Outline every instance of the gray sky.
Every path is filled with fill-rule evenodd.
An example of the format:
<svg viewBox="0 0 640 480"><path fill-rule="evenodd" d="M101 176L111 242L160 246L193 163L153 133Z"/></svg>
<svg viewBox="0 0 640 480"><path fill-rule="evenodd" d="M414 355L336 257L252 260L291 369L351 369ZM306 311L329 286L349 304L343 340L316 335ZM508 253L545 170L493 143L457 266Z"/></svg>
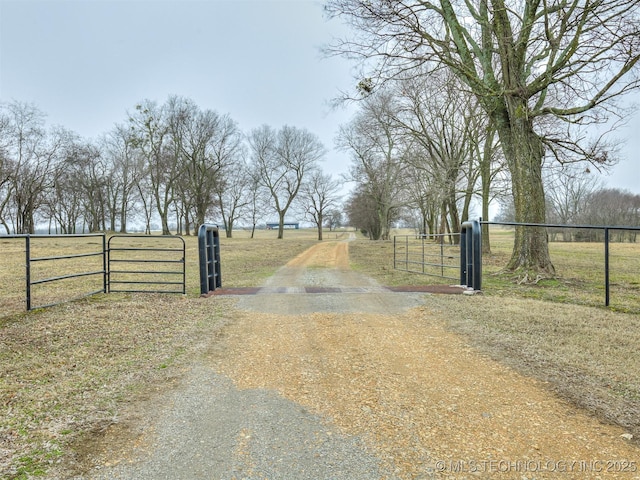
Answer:
<svg viewBox="0 0 640 480"><path fill-rule="evenodd" d="M345 172L348 160L345 154L333 151L333 140L339 124L348 121L350 114L347 110L332 110L327 103L352 84L351 65L344 60L323 58L319 48L327 44L342 26L324 19L320 2L309 1L137 0L0 0L0 101L18 100L35 103L46 115L48 125L60 124L86 137L95 137L110 130L114 123L127 121L126 110L133 111L135 104L145 98L163 103L171 93L191 98L202 108L230 114L245 132L266 123L278 129L285 124L307 129L319 136L329 151L326 160L326 171Z"/></svg>
<svg viewBox="0 0 640 480"><path fill-rule="evenodd" d="M191 98L202 108L230 114L245 132L265 123L277 128L285 124L308 129L318 135L329 150L324 170L337 174L347 171L348 156L333 150L333 140L339 124L347 122L353 110L332 111L327 104L341 90L348 90L353 84L351 66L346 60L321 58L320 48L345 31L339 23L325 21L319 1L295 0L0 0L0 101L18 100L33 103L48 115L47 124L65 126L85 137L95 137L110 130L114 123L126 121L126 113L145 97L163 103L171 93ZM640 193L640 112L617 136L625 140L624 159L606 180L608 185Z"/></svg>

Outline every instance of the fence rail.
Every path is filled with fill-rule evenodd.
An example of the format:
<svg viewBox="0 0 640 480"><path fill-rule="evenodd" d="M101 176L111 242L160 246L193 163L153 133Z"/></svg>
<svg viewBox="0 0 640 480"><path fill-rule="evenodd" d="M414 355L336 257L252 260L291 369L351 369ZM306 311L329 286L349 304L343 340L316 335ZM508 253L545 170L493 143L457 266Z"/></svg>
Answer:
<svg viewBox="0 0 640 480"><path fill-rule="evenodd" d="M8 287L15 292L15 283L20 277L24 278L24 292L3 295L1 306L10 310L20 305L28 311L39 308L49 307L101 293L121 292L142 293L186 293L186 280L185 241L179 236L113 235L108 240L104 233L90 234L16 235L1 235L0 241L8 246L8 257L0 264L0 284L4 292ZM177 242L177 246L166 248L167 242ZM24 276L14 276L23 268ZM97 281L89 279L97 276Z"/></svg>
<svg viewBox="0 0 640 480"><path fill-rule="evenodd" d="M129 293L169 293L186 294L185 252L186 248L184 240L178 236L120 235L114 235L109 238L107 251L108 261L108 292ZM157 246L158 242L177 244L172 248ZM125 265L124 269L113 268L116 265ZM144 265L137 268L131 266L137 264Z"/></svg>
<svg viewBox="0 0 640 480"><path fill-rule="evenodd" d="M633 312L640 311L640 245L636 248L640 226L579 225L502 222L471 221L464 223L458 245L444 243L449 235L404 235L394 237L393 254L394 269L451 279L461 278L459 283L480 291L483 280L483 269L491 274L485 278L489 288L517 289L525 295L591 305L611 306L613 294L617 310ZM513 246L513 236L491 234L491 255L483 260L481 225L523 228L545 228L551 240L560 232L564 241L549 241L549 249L557 274L553 279L540 279L531 284L515 284L505 271ZM459 268L459 277L453 277L446 273ZM494 249L496 238L501 238L500 251ZM603 298L603 303L597 299L601 294ZM455 257L460 262L450 262Z"/></svg>

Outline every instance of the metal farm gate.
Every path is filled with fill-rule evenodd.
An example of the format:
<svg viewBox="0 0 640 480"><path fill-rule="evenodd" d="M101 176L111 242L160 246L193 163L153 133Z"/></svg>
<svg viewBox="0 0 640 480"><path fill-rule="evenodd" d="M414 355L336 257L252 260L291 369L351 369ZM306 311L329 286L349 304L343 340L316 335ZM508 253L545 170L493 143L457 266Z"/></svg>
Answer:
<svg viewBox="0 0 640 480"><path fill-rule="evenodd" d="M394 269L431 276L445 278L457 281L459 277L460 259L460 251L459 242L453 243L454 238L458 241L459 233L454 234L418 235L404 235L394 236Z"/></svg>
<svg viewBox="0 0 640 480"><path fill-rule="evenodd" d="M25 257L25 278L26 310L30 310L54 306L66 302L105 292L107 287L107 276L104 252L105 248L105 234L66 234L64 235L21 235L5 236L4 238L24 239ZM55 254L40 255L39 251L50 251L50 243L55 243Z"/></svg>
<svg viewBox="0 0 640 480"><path fill-rule="evenodd" d="M108 292L149 293L173 293L186 294L185 249L185 242L180 236L118 235L114 235L109 238L107 252Z"/></svg>
<svg viewBox="0 0 640 480"><path fill-rule="evenodd" d="M459 284L475 290L481 290L482 266L481 247L482 243L480 222L474 220L465 222L461 226L461 233L426 235L408 235L394 236L394 269L427 275L459 281Z"/></svg>
<svg viewBox="0 0 640 480"><path fill-rule="evenodd" d="M186 244L181 236L168 236L119 234L108 237L103 233L90 234L20 235L4 235L0 237L7 245L14 244L10 251L20 252L23 262L14 254L6 258L0 267L8 272L15 272L15 281L10 279L8 284L15 285L24 277L25 296L20 299L20 293L8 296L5 306L23 304L27 311L56 305L100 293L157 293L186 294ZM204 230L209 237L200 253L207 280L212 290L221 286L220 267L220 253L217 227L206 226ZM24 276L17 272L23 268ZM18 247L23 242L24 248Z"/></svg>

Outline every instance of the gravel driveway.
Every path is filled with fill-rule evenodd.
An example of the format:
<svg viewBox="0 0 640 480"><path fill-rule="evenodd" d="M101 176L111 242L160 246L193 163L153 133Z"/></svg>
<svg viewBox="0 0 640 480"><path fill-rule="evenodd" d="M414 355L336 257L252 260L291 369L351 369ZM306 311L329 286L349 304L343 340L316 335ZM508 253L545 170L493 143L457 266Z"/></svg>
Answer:
<svg viewBox="0 0 640 480"><path fill-rule="evenodd" d="M622 430L603 424L578 409L557 399L540 384L482 356L449 331L428 311L428 295L391 292L348 268L348 242L328 242L317 245L286 265L254 295L240 296L235 310L203 359L196 360L177 388L141 407L138 436L117 451L105 451L96 457L98 464L84 479L264 479L499 478L637 478L638 449L624 439Z"/></svg>

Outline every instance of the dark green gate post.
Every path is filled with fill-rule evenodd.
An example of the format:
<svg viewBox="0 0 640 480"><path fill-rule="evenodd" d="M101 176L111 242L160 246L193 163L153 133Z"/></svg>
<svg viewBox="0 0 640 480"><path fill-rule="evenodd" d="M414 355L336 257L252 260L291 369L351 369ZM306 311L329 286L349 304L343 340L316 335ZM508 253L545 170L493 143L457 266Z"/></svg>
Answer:
<svg viewBox="0 0 640 480"><path fill-rule="evenodd" d="M476 290L481 290L482 270L482 245L481 228L480 223L476 220L464 222L461 227L460 249L460 274L461 284Z"/></svg>
<svg viewBox="0 0 640 480"><path fill-rule="evenodd" d="M220 250L219 231L217 225L202 224L199 228L198 235L199 255L200 275L201 295L206 295L222 286L221 278L220 257Z"/></svg>

